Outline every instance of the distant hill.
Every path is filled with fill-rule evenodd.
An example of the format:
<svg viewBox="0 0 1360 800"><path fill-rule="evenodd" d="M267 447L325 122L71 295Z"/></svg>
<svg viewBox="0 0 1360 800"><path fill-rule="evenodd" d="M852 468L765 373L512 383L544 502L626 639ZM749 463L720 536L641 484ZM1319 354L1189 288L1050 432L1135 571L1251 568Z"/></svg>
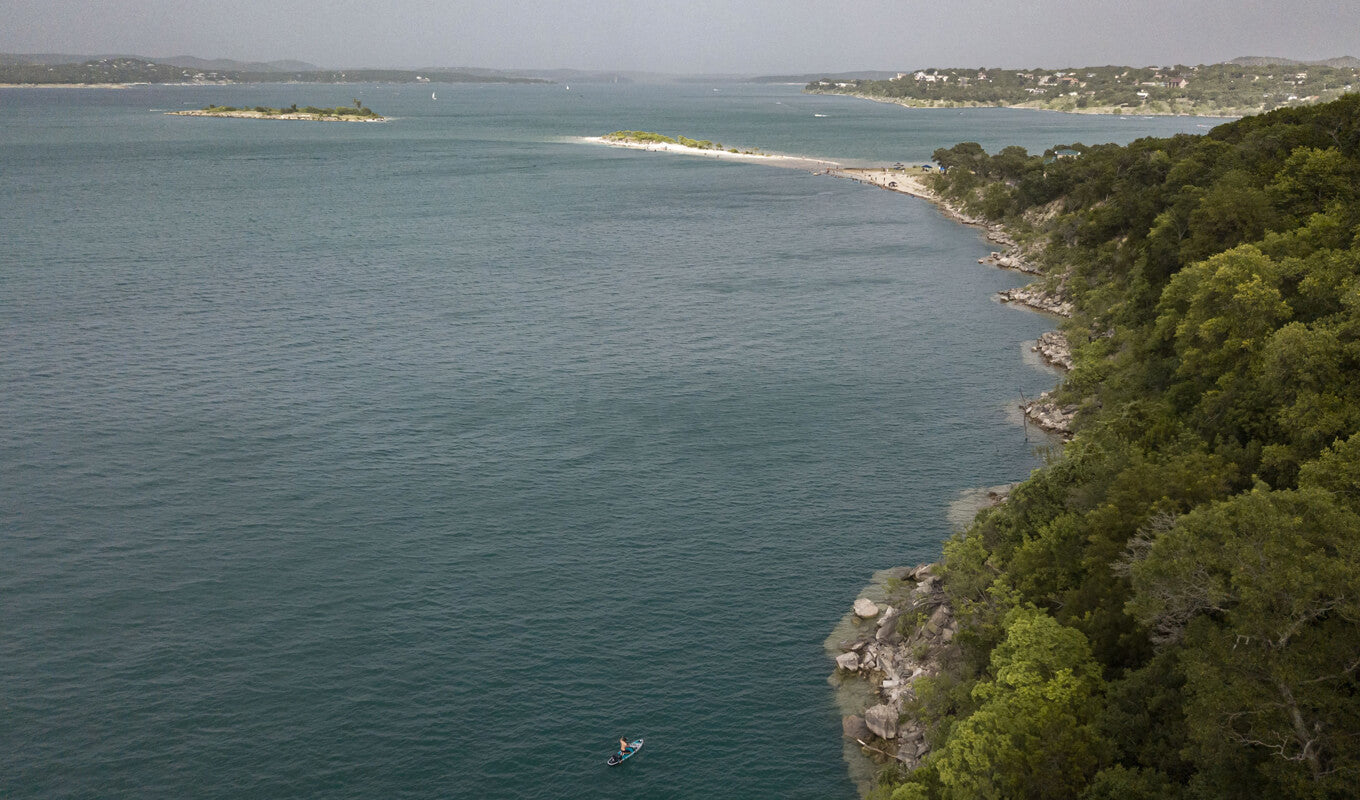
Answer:
<svg viewBox="0 0 1360 800"><path fill-rule="evenodd" d="M281 72L318 71L320 67L306 62L291 60L284 60L265 62L247 62L228 59L204 59L186 55L167 57L149 57L133 54L108 54L86 55L51 53L27 54L0 53L0 66L60 66L74 64L82 64L92 61L137 61L199 70L245 72Z"/></svg>
<svg viewBox="0 0 1360 800"><path fill-rule="evenodd" d="M835 73L810 73L798 75L771 75L751 77L747 80L752 83L787 83L806 84L821 80L864 80L868 81L887 80L894 78L898 73L894 71L882 71L866 70Z"/></svg>
<svg viewBox="0 0 1360 800"><path fill-rule="evenodd" d="M1264 56L1246 56L1233 59L1228 63L1241 66L1266 66L1271 65L1294 66L1320 66L1351 69L1360 68L1360 58L1352 56L1344 56L1322 60L1306 61Z"/></svg>
<svg viewBox="0 0 1360 800"><path fill-rule="evenodd" d="M323 68L306 62L291 60L281 60L266 62L245 62L228 59L203 59L191 56L182 55L150 60L175 66L204 70L250 72L279 72L318 71Z"/></svg>
<svg viewBox="0 0 1360 800"><path fill-rule="evenodd" d="M208 85L288 82L333 84L344 83L550 83L542 78L520 77L489 71L473 73L436 69L419 71L366 69L324 70L303 62L283 61L252 63L229 60L207 60L185 55L162 60L125 56L94 58L53 54L0 54L0 84L25 85L85 85L178 84Z"/></svg>

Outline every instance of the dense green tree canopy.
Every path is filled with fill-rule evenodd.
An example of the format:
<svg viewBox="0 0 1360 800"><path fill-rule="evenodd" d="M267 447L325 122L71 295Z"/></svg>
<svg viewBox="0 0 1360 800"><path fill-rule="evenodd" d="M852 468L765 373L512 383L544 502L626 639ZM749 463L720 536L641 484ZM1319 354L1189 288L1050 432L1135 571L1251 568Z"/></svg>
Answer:
<svg viewBox="0 0 1360 800"><path fill-rule="evenodd" d="M951 670L912 712L932 727L936 748L899 788L903 797L1344 798L1360 787L1360 96L1309 109L1289 109L1220 126L1206 135L1141 140L1126 146L1077 147L1078 157L1047 160L1012 147L990 156L973 142L938 151L935 159L951 169L935 179L939 194L1013 230L1078 311L1065 327L1077 358L1058 395L1079 407L1075 436L1001 506L984 512L945 546L945 585L962 624Z"/></svg>

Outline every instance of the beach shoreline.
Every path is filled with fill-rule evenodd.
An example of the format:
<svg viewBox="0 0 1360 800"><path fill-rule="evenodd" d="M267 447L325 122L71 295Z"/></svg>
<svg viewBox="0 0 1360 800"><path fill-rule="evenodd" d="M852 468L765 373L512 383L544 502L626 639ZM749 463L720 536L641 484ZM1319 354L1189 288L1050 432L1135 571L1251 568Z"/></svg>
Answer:
<svg viewBox="0 0 1360 800"><path fill-rule="evenodd" d="M815 171L835 170L841 168L841 163L832 161L799 156L750 152L732 152L728 150L698 148L670 142L646 142L609 139L598 137L580 137L578 141L586 143L619 148L670 153L756 163L787 168L807 169Z"/></svg>

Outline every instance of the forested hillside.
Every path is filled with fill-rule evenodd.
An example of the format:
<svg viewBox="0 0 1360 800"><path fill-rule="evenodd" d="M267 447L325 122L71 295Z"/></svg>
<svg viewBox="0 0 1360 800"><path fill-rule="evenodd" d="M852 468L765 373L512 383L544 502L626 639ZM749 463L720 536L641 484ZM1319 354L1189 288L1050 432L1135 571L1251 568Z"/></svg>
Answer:
<svg viewBox="0 0 1360 800"><path fill-rule="evenodd" d="M1080 407L1075 438L1043 468L946 545L943 569L950 600L963 626L947 673L930 681L908 712L931 726L932 754L915 773L886 772L878 796L895 798L1354 798L1360 786L1360 148L1360 96L1349 95L1327 105L1282 110L1220 126L1206 135L1140 140L1124 147L1071 145L1079 156L1053 160L1012 147L990 156L972 143L937 152L939 193L1019 232L1079 312L1065 325L1077 362L1059 392Z"/></svg>
<svg viewBox="0 0 1360 800"><path fill-rule="evenodd" d="M841 93L917 106L1023 106L1064 111L1098 111L1102 113L1244 115L1292 105L1306 105L1333 100L1360 84L1360 70L1342 58L1333 63L1289 66L1276 63L1248 64L1181 65L1157 67L1102 66L1061 69L1006 70L997 68L929 69L900 74L887 80L824 78L809 83L805 90L812 93Z"/></svg>

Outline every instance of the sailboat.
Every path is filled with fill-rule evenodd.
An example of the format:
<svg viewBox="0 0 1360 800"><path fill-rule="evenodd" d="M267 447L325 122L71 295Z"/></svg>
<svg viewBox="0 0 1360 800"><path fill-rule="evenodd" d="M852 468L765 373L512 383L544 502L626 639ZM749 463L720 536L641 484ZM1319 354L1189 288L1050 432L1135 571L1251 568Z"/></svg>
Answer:
<svg viewBox="0 0 1360 800"><path fill-rule="evenodd" d="M432 92L431 99L433 100L437 100L437 97L435 92Z"/></svg>

